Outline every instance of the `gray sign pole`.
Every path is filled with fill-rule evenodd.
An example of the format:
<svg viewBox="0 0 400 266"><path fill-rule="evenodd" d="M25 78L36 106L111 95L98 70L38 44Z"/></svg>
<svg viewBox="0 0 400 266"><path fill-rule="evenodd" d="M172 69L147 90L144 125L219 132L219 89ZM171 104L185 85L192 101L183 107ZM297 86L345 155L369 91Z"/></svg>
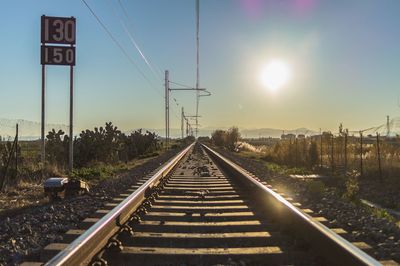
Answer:
<svg viewBox="0 0 400 266"><path fill-rule="evenodd" d="M69 138L69 154L68 167L70 174L73 169L73 142L74 138L73 133L73 98L74 90L73 82L75 59L76 27L76 20L73 16L69 18L65 17L50 17L43 15L41 18L41 53L42 75L42 121L41 130L42 152L42 158L43 170L42 174L44 174L45 158L45 64L54 65L70 65L70 115Z"/></svg>
<svg viewBox="0 0 400 266"><path fill-rule="evenodd" d="M41 102L42 100L41 113L41 152L42 172L42 178L44 174L45 164L45 73L46 69L45 64L42 64L42 97Z"/></svg>
<svg viewBox="0 0 400 266"><path fill-rule="evenodd" d="M73 72L73 67L71 64L70 69L70 118L69 137L70 135L69 142L69 172L72 173L73 167L73 123L73 93L74 95L73 88L73 78L74 70Z"/></svg>

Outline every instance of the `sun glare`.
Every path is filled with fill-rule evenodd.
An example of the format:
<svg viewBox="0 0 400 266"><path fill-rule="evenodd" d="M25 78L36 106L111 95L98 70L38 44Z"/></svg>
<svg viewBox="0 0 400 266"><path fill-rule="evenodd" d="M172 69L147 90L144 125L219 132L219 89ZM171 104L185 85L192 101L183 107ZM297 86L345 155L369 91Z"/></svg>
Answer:
<svg viewBox="0 0 400 266"><path fill-rule="evenodd" d="M286 62L279 60L273 60L268 63L263 69L261 73L261 81L264 86L273 91L280 89L287 84L290 79L291 75L291 70L289 66Z"/></svg>

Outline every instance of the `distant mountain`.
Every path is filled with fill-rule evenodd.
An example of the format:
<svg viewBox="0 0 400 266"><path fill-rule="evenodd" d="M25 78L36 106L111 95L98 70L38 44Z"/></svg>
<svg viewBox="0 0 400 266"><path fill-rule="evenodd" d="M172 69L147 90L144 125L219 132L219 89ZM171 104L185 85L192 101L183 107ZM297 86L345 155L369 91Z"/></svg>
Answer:
<svg viewBox="0 0 400 266"><path fill-rule="evenodd" d="M27 140L40 139L40 134L41 126L39 122L32 121L21 119L12 119L0 118L0 135L4 138L13 138L15 135L15 125L19 123L19 131L20 139ZM319 134L319 132L306 128L301 128L286 130L288 129L262 128L243 128L239 127L239 130L243 138L275 137L280 137L283 133L287 134L289 133L299 135L297 134L312 135ZM389 131L386 123L375 127L371 127L364 131L365 135L379 133L382 135L387 135L388 131L390 136L400 135L400 118L396 117L389 120ZM212 126L199 128L199 136L211 136L212 132L218 129L226 130L230 127L222 126L220 127ZM60 129L68 133L68 126L63 124L46 124L46 133L53 128L57 130ZM165 136L165 128L157 129L143 128L143 131L155 132L157 134L161 137ZM180 128L170 128L170 136L173 138L178 138L181 136L181 132ZM124 131L127 134L139 128L135 128L135 129ZM75 135L79 132L75 130Z"/></svg>
<svg viewBox="0 0 400 266"><path fill-rule="evenodd" d="M31 140L40 138L40 134L41 126L39 122L32 121L21 119L12 119L0 118L0 135L4 138L13 138L15 135L15 128L17 123L19 126L19 135L21 140ZM283 132L282 129L265 128L253 129L239 128L241 135L248 138L269 137L280 137ZM199 136L211 136L212 132L218 129L228 130L228 127L205 127L199 129ZM298 128L300 129L289 130L285 130L285 133L302 134L311 135L316 134L316 132L305 128ZM46 124L46 133L53 128L57 130L61 129L65 132L68 132L68 126L63 124ZM143 128L143 131L149 130L148 131L157 133L161 137L165 137L165 129ZM170 128L170 136L173 138L179 138L181 135L181 130L178 128ZM133 129L123 132L128 134L137 129Z"/></svg>
<svg viewBox="0 0 400 266"><path fill-rule="evenodd" d="M16 127L16 123L19 127L19 138L23 140L31 140L40 138L41 126L42 125L38 122L21 119L12 119L0 118L0 136L7 139L15 137ZM53 128L57 130L61 129L65 132L67 132L69 127L67 125L59 124L46 124L46 133Z"/></svg>

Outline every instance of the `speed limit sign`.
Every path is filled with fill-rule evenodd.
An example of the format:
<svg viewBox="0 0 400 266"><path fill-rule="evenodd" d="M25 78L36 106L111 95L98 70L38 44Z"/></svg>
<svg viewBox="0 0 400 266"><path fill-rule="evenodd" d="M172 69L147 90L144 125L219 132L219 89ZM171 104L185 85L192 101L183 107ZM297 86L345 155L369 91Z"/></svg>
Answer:
<svg viewBox="0 0 400 266"><path fill-rule="evenodd" d="M75 47L61 46L47 46L43 45L41 48L41 64L44 65L75 65Z"/></svg>
<svg viewBox="0 0 400 266"><path fill-rule="evenodd" d="M41 50L41 65L68 65L72 66L75 65L75 48L74 46L76 42L76 19L73 17L59 17L41 16L41 41L42 45ZM61 44L57 46L52 44Z"/></svg>
<svg viewBox="0 0 400 266"><path fill-rule="evenodd" d="M42 100L41 123L41 157L42 165L45 165L46 161L45 150L45 103L46 81L46 65L58 65L69 66L70 70L70 114L69 137L69 171L72 172L73 166L73 103L74 87L73 83L74 77L75 55L76 49L76 19L73 17L53 17L43 15L41 18L41 52L42 80Z"/></svg>
<svg viewBox="0 0 400 266"><path fill-rule="evenodd" d="M76 19L73 17L68 18L62 17L57 17L41 16L41 29L42 27L41 36L41 43L65 44L75 44L76 36Z"/></svg>

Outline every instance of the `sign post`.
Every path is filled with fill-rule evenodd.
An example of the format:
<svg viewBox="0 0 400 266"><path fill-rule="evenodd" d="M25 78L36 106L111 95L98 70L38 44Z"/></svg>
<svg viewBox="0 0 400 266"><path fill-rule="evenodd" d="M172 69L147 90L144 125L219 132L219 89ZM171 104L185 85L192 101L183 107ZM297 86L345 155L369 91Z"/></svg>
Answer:
<svg viewBox="0 0 400 266"><path fill-rule="evenodd" d="M45 69L45 65L63 65L70 66L70 116L69 139L69 171L72 172L73 168L73 77L74 73L73 68L75 65L75 56L76 48L75 50L76 38L76 19L73 17L51 17L43 15L41 18L41 54L42 76L42 98L41 131L41 143L42 141L41 154L42 166L44 169L45 163Z"/></svg>

